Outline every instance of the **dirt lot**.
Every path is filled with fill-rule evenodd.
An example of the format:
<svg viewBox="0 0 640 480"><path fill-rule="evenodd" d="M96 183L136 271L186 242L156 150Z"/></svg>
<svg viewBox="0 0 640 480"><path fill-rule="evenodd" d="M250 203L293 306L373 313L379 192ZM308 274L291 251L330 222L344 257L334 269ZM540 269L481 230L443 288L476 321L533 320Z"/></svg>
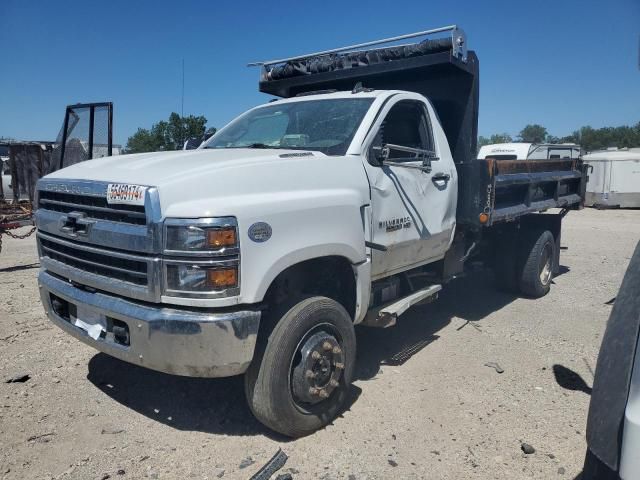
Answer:
<svg viewBox="0 0 640 480"><path fill-rule="evenodd" d="M48 322L39 303L36 282L38 267L34 239L15 241L5 238L0 265L0 477L10 479L37 478L93 479L120 478L248 478L281 447L290 457L284 469L296 479L366 479L395 478L464 479L575 478L581 470L586 414L599 344L611 307L605 303L615 297L629 258L640 235L640 211L606 211L586 210L568 215L563 232L562 272L548 297L534 301L495 292L489 274L478 273L455 282L443 291L439 302L414 308L392 330L359 329L357 375L350 408L327 429L294 442L270 433L252 418L244 402L241 378L205 380L173 377L131 366L97 352L66 335ZM4 383L17 374L31 375L25 383ZM526 456L521 450L521 441L531 444L537 452ZM496 361L505 373L484 365Z"/></svg>

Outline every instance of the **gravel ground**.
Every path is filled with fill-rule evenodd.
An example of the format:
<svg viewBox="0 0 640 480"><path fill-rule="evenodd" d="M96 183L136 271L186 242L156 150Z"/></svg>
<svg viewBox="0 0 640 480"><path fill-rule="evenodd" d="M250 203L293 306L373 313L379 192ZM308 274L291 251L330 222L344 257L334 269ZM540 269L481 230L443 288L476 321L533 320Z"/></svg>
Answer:
<svg viewBox="0 0 640 480"><path fill-rule="evenodd" d="M493 290L490 274L478 273L456 281L444 289L437 303L416 307L402 317L397 326L388 330L358 329L358 366L350 407L333 424L311 436L293 441L270 433L252 418L245 404L241 378L205 380L174 377L132 366L101 354L71 338L48 322L39 303L36 282L38 262L33 238L16 242L4 236L0 267L0 478L13 479L248 478L281 447L290 458L282 471L298 479L371 479L394 478L464 479L577 478L585 450L584 431L590 391L599 344L611 307L607 302L615 297L634 247L640 236L640 211L599 211L589 209L567 215L563 233L562 272L548 296L538 300L519 299ZM31 376L25 383L4 383L18 373ZM534 446L535 454L523 454L521 442ZM484 364L496 362L504 373Z"/></svg>

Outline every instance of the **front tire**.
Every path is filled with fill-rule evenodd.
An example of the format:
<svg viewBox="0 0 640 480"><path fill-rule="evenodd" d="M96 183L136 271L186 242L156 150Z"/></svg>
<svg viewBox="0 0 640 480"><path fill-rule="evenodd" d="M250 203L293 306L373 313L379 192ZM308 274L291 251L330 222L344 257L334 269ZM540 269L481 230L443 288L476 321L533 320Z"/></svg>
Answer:
<svg viewBox="0 0 640 480"><path fill-rule="evenodd" d="M326 425L336 417L346 401L355 363L356 341L352 320L342 305L327 297L310 297L282 309L271 319L277 322L270 332L264 332L258 343L253 360L245 375L245 391L250 409L259 421L271 429L291 437L300 437L311 433Z"/></svg>

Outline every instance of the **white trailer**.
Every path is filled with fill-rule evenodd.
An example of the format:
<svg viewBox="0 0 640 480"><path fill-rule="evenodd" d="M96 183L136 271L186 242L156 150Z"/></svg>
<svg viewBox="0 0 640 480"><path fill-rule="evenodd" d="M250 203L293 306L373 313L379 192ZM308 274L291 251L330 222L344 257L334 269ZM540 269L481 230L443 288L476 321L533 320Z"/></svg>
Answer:
<svg viewBox="0 0 640 480"><path fill-rule="evenodd" d="M558 144L543 144L520 142L505 143L485 145L480 148L477 157L479 159L493 158L499 160L536 160L559 159L576 159L580 157L580 145L568 143Z"/></svg>
<svg viewBox="0 0 640 480"><path fill-rule="evenodd" d="M583 157L585 163L589 165L588 179L585 205L603 208L640 208L640 147L621 150L608 150L590 153Z"/></svg>

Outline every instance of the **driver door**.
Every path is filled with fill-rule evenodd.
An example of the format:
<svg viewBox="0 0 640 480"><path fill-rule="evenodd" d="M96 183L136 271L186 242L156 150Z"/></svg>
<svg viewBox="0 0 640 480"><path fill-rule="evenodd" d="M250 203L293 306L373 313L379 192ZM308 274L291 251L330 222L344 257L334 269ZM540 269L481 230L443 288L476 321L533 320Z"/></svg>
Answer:
<svg viewBox="0 0 640 480"><path fill-rule="evenodd" d="M365 165L370 182L372 218L371 230L371 242L383 246L387 250L372 249L372 279L377 279L443 258L449 246L455 225L456 195L456 172L446 139L439 123L430 121L436 115L420 96L406 94L395 97L384 107L365 145L368 161ZM389 145L402 146L429 152L429 161L418 154L387 147ZM387 150L388 154L383 161L381 151Z"/></svg>

